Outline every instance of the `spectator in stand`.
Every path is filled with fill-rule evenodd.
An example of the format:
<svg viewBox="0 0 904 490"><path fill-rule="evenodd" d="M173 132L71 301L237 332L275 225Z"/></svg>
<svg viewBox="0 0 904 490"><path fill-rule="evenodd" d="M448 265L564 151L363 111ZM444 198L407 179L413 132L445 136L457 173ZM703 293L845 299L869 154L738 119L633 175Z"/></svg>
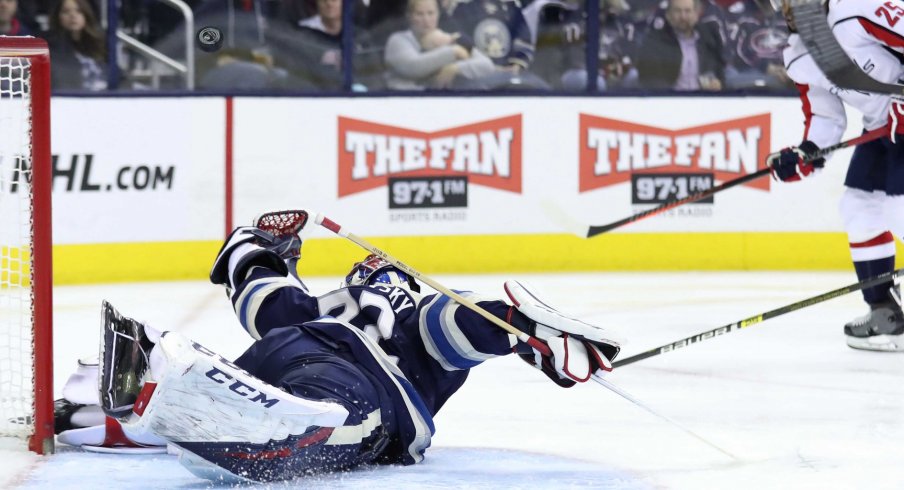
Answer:
<svg viewBox="0 0 904 490"><path fill-rule="evenodd" d="M530 37L530 33L518 0L441 0L444 17L443 27L450 32L457 32L490 58L498 66L517 72L528 68L534 56L534 47Z"/></svg>
<svg viewBox="0 0 904 490"><path fill-rule="evenodd" d="M496 73L483 79L480 88L486 89L519 87L546 89L551 88L544 80L529 70L535 55L534 40L519 0L442 0L443 19L440 26L446 31L456 33L460 36L459 43L465 46L473 46L492 60L497 68Z"/></svg>
<svg viewBox="0 0 904 490"><path fill-rule="evenodd" d="M752 0L717 0L725 9L728 15L729 31L734 34L730 41L733 53L726 73L727 87L733 89L749 89L753 88L784 89L792 88L793 84L785 71L783 57L783 50L787 44L789 33L785 22L780 12L766 13Z"/></svg>
<svg viewBox="0 0 904 490"><path fill-rule="evenodd" d="M286 70L275 66L272 57L264 53L250 53L246 50L236 49L226 49L217 53L215 66L206 71L199 81L198 87L205 90L222 90L261 91L285 88L289 83L289 78Z"/></svg>
<svg viewBox="0 0 904 490"><path fill-rule="evenodd" d="M536 48L535 59L530 71L540 75L551 87L578 91L586 89L588 80L586 66L586 12L582 1L536 0L524 9L525 18L535 35L534 42ZM604 91L612 88L631 87L632 81L636 83L636 69L633 68L630 55L631 27L622 14L630 9L624 0L602 0L600 15L599 70L597 77L597 90Z"/></svg>
<svg viewBox="0 0 904 490"><path fill-rule="evenodd" d="M723 48L723 57L729 61L733 55L733 50L730 44L731 37L730 33L731 29L729 17L724 7L725 2L732 2L736 0L699 0L699 8L698 29L711 29L717 33L722 42ZM658 30L668 23L667 14L669 4L668 0L656 0L656 8L645 17L638 17L642 12L633 12L634 19L641 19L640 23L635 21L635 26L644 33L653 30ZM644 5L644 1L637 2L631 1L631 9L640 8L637 4Z"/></svg>
<svg viewBox="0 0 904 490"><path fill-rule="evenodd" d="M28 28L21 22L17 16L18 4L17 0L0 0L0 35L13 36L24 36L32 34Z"/></svg>
<svg viewBox="0 0 904 490"><path fill-rule="evenodd" d="M316 0L317 14L299 21L299 26L330 34L335 36L340 34L342 30L342 0Z"/></svg>
<svg viewBox="0 0 904 490"><path fill-rule="evenodd" d="M626 0L601 0L600 15L600 36L598 53L600 74L606 83L598 85L600 90L616 88L631 88L636 86L638 75L632 59L635 30L625 15L631 8Z"/></svg>
<svg viewBox="0 0 904 490"><path fill-rule="evenodd" d="M387 41L384 58L387 68L387 85L389 89L404 90L422 90L428 88L440 89L459 88L473 88L472 83L495 72L493 62L477 48L463 46L459 41L460 37L459 33L447 33L437 27L440 15L437 0L409 0L406 16L409 23L409 29L392 34Z"/></svg>
<svg viewBox="0 0 904 490"><path fill-rule="evenodd" d="M659 89L720 91L724 86L726 64L723 52L723 44L718 32L699 24L701 8L700 0L669 0L666 12L666 22L658 29L654 26L646 33L638 50L637 63L640 87L644 88Z"/></svg>
<svg viewBox="0 0 904 490"><path fill-rule="evenodd" d="M529 70L541 78L552 88L570 90L582 90L587 84L585 56L586 32L585 12L583 6L576 3L559 0L535 0L522 11L531 33L531 44L535 45L534 58ZM598 76L598 84L606 82Z"/></svg>
<svg viewBox="0 0 904 490"><path fill-rule="evenodd" d="M279 60L280 64L290 71L300 87L313 90L342 90L344 78L342 67L342 0L316 0L316 14L299 20L290 30L275 26L268 32L268 41ZM355 39L352 54L354 89L360 91L372 90L383 86L383 78L382 49L373 45L367 32L363 29L355 29Z"/></svg>
<svg viewBox="0 0 904 490"><path fill-rule="evenodd" d="M87 0L61 0L51 9L50 22L50 30L47 36L53 67L51 71L51 81L53 89L77 89L97 91L107 89L106 50L104 34L97 21L91 6Z"/></svg>

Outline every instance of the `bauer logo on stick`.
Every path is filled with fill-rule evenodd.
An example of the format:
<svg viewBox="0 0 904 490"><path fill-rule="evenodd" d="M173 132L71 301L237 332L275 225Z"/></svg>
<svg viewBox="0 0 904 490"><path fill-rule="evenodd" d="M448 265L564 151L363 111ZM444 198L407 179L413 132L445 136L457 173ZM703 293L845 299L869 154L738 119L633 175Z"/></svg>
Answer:
<svg viewBox="0 0 904 490"><path fill-rule="evenodd" d="M222 32L217 27L203 27L198 32L196 37L199 48L203 51L208 52L213 52L219 50L223 42Z"/></svg>

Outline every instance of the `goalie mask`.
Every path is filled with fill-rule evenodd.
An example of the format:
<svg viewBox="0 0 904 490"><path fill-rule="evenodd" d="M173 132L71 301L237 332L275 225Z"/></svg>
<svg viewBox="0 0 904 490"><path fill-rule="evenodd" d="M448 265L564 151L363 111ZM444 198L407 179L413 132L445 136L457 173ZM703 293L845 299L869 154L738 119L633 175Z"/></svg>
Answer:
<svg viewBox="0 0 904 490"><path fill-rule="evenodd" d="M416 293L420 293L420 286L413 278L406 274L384 259L372 253L362 261L355 263L352 269L342 282L342 287L381 284L386 284L403 288Z"/></svg>

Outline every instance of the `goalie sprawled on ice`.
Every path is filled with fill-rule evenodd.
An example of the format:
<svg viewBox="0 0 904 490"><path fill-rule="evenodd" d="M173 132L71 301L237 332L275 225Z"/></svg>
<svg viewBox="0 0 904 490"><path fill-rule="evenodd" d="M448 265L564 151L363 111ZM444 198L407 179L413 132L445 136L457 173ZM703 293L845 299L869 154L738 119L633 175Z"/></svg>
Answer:
<svg viewBox="0 0 904 490"><path fill-rule="evenodd" d="M560 314L541 302L519 282L509 281L504 286L513 304L463 293L488 311L547 344L553 354L544 356L472 311L439 294L421 296L417 282L375 255L355 265L339 289L320 296L312 296L294 273L302 244L298 234L308 215L298 211L265 214L253 227L237 227L221 248L210 274L212 282L226 286L240 323L256 342L233 363L176 332L159 332L120 314L106 302L103 307L103 336L100 360L100 403L107 417L105 427L74 428L80 413L92 407L62 402L59 409L71 417L62 419L60 442L110 446L175 445L185 466L200 477L270 481L376 463L413 464L421 461L434 433L433 416L464 383L470 369L491 358L515 352L561 386L568 387L609 370L620 346L604 330Z"/></svg>

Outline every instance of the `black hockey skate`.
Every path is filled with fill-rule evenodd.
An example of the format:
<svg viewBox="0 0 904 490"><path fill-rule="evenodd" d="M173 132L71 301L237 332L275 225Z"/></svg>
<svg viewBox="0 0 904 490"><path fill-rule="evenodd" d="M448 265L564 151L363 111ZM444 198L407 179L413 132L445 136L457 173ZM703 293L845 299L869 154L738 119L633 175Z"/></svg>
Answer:
<svg viewBox="0 0 904 490"><path fill-rule="evenodd" d="M89 406L82 404L74 403L62 398L54 400L54 433L58 435L62 432L68 430L81 427L77 426L72 423L72 418L75 413ZM33 421L32 415L9 418L7 421L13 424L32 425Z"/></svg>
<svg viewBox="0 0 904 490"><path fill-rule="evenodd" d="M902 310L899 293L895 286L889 289L889 300L878 304L870 305L871 311L866 314L851 321L844 326L844 332L847 338L847 345L853 348L866 350L881 351L904 351L904 314Z"/></svg>
<svg viewBox="0 0 904 490"><path fill-rule="evenodd" d="M102 408L107 415L117 418L126 416L130 413L139 394L149 368L149 355L155 344L146 336L144 324L122 315L109 303L102 301L102 321L101 325L103 342L101 348L99 369L101 377L99 389Z"/></svg>
<svg viewBox="0 0 904 490"><path fill-rule="evenodd" d="M101 410L97 405L88 405L69 401L64 398L61 398L54 401L54 432L58 435L62 432L74 429L84 428L93 425L100 425L104 423L104 415ZM74 422L72 418L78 414L78 423Z"/></svg>

